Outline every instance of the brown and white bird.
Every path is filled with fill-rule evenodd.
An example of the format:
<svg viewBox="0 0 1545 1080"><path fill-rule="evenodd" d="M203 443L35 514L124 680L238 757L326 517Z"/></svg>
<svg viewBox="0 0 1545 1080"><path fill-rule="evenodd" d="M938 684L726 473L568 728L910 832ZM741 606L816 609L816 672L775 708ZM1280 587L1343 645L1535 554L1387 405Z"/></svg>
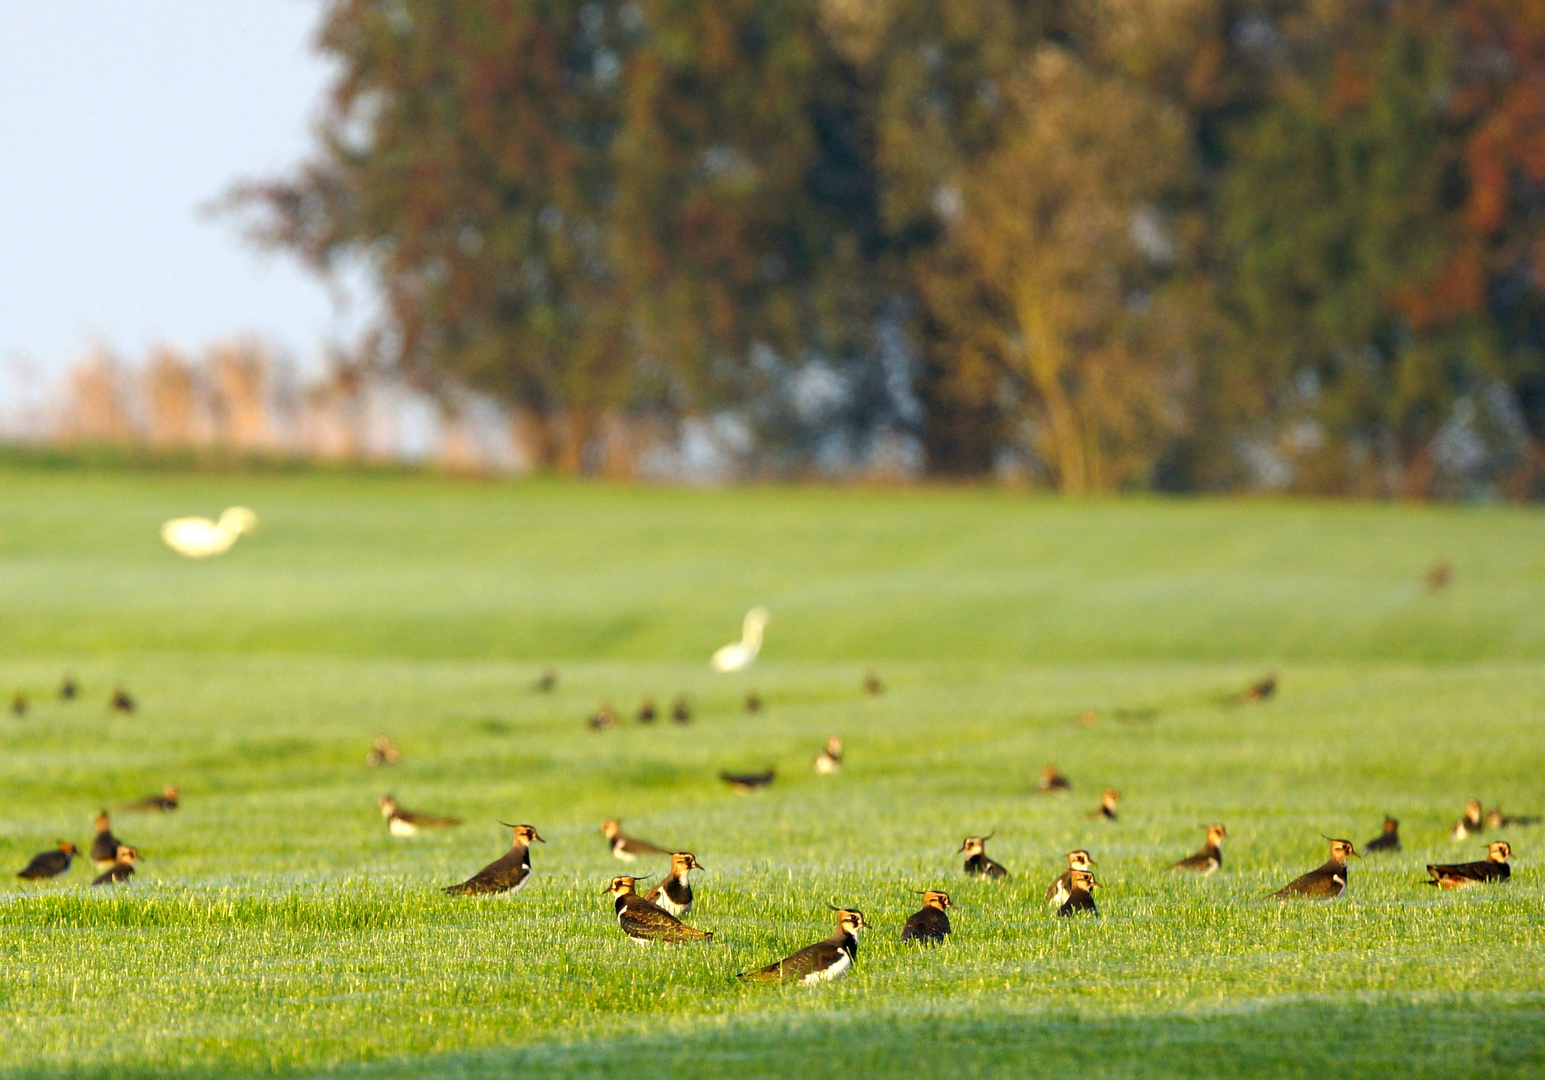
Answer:
<svg viewBox="0 0 1545 1080"><path fill-rule="evenodd" d="M444 892L453 895L468 895L515 894L525 887L531 877L531 865L528 846L533 842L545 842L532 826L500 823L514 830L512 845L506 854L483 868L475 875L462 883L444 888Z"/></svg>
<svg viewBox="0 0 1545 1080"><path fill-rule="evenodd" d="M1091 891L1099 885L1092 873L1086 870L1071 870L1071 874L1069 898L1057 909L1057 917L1067 917L1084 914L1092 915L1098 917L1099 913Z"/></svg>
<svg viewBox="0 0 1545 1080"><path fill-rule="evenodd" d="M992 879L1004 878L1008 876L1006 869L985 854L985 842L996 833L991 833L984 837L967 836L956 854L963 853L967 855L963 865L964 874Z"/></svg>
<svg viewBox="0 0 1545 1080"><path fill-rule="evenodd" d="M901 935L901 942L915 941L926 944L943 943L952 930L946 909L956 908L945 891L929 890L922 893L923 907L906 920Z"/></svg>
<svg viewBox="0 0 1545 1080"><path fill-rule="evenodd" d="M1048 905L1059 907L1067 901L1071 894L1073 873L1078 870L1091 871L1095 863L1087 850L1080 849L1067 853L1068 869L1053 880L1046 890L1045 899Z"/></svg>
<svg viewBox="0 0 1545 1080"><path fill-rule="evenodd" d="M30 880L40 880L56 877L68 872L74 857L79 853L73 842L59 841L56 850L46 851L35 856L28 863L16 876L21 879Z"/></svg>
<svg viewBox="0 0 1545 1080"><path fill-rule="evenodd" d="M134 866L140 857L134 848L127 845L119 845L114 862L102 873L91 882L93 886L112 884L120 884L128 881L135 874Z"/></svg>
<svg viewBox="0 0 1545 1080"><path fill-rule="evenodd" d="M108 869L115 864L121 843L111 832L108 812L103 809L95 819L96 832L89 853L94 866L100 871Z"/></svg>
<svg viewBox="0 0 1545 1080"><path fill-rule="evenodd" d="M1496 830L1514 827L1525 827L1537 824L1541 819L1537 816L1514 816L1504 815L1499 806L1486 812L1484 820L1488 829Z"/></svg>
<svg viewBox="0 0 1545 1080"><path fill-rule="evenodd" d="M608 843L612 854L619 860L630 862L636 861L640 855L667 855L671 853L668 849L644 840L622 834L620 820L614 818L604 820L599 826Z"/></svg>
<svg viewBox="0 0 1545 1080"><path fill-rule="evenodd" d="M1120 797L1120 792L1116 789L1108 787L1102 791L1100 806L1089 812L1087 816L1091 818L1102 818L1113 821L1118 820L1117 807Z"/></svg>
<svg viewBox="0 0 1545 1080"><path fill-rule="evenodd" d="M677 852L671 854L671 872L649 891L645 899L680 919L690 915L693 903L693 894L689 878L690 871L703 869L691 852Z"/></svg>
<svg viewBox="0 0 1545 1080"><path fill-rule="evenodd" d="M156 811L169 813L179 808L180 790L176 785L168 784L163 787L162 792L116 808L121 812L141 812Z"/></svg>
<svg viewBox="0 0 1545 1080"><path fill-rule="evenodd" d="M1281 889L1271 894L1269 898L1288 899L1334 900L1343 895L1346 890L1349 876L1347 862L1349 856L1361 857L1351 842L1343 839L1330 839L1330 858L1319 867L1295 879Z"/></svg>
<svg viewBox="0 0 1545 1080"><path fill-rule="evenodd" d="M760 789L771 785L776 776L775 768L769 767L760 773L733 773L722 770L719 774L719 778L729 785L734 790L742 794L750 794Z"/></svg>
<svg viewBox="0 0 1545 1080"><path fill-rule="evenodd" d="M1387 851L1401 851L1401 844L1399 833L1399 820L1386 816L1384 819L1381 834L1365 843L1364 853Z"/></svg>
<svg viewBox="0 0 1545 1080"><path fill-rule="evenodd" d="M835 773L841 769L843 762L843 745L840 736L833 734L826 741L824 749L816 757L813 762L814 771L819 774L827 775Z"/></svg>
<svg viewBox="0 0 1545 1080"><path fill-rule="evenodd" d="M599 731L615 728L618 724L618 715L610 703L603 703L600 707L587 721L588 728Z"/></svg>
<svg viewBox="0 0 1545 1080"><path fill-rule="evenodd" d="M1431 877L1425 884L1451 889L1477 884L1510 880L1510 867L1507 860L1513 855L1507 841L1495 841L1489 844L1487 860L1482 861L1445 865L1428 865L1426 869Z"/></svg>
<svg viewBox="0 0 1545 1080"><path fill-rule="evenodd" d="M1467 800L1464 814L1451 828L1449 832L1450 839L1456 842L1464 840L1472 834L1479 835L1483 833L1485 826L1481 800L1472 798Z"/></svg>
<svg viewBox="0 0 1545 1080"><path fill-rule="evenodd" d="M1072 785L1069 779L1059 771L1054 764L1048 764L1044 768L1036 786L1038 792L1048 794L1064 793L1070 790Z"/></svg>
<svg viewBox="0 0 1545 1080"><path fill-rule="evenodd" d="M803 983L813 983L838 979L849 973L855 963L858 949L858 930L871 928L860 910L830 906L837 916L837 930L831 937L806 947L781 960L757 969L739 974L737 978L747 981L797 981Z"/></svg>
<svg viewBox="0 0 1545 1080"><path fill-rule="evenodd" d="M1171 869L1195 872L1204 876L1209 875L1222 868L1221 844L1226 836L1226 828L1218 822L1206 826L1206 842L1202 848L1195 853L1173 864Z"/></svg>
<svg viewBox="0 0 1545 1080"><path fill-rule="evenodd" d="M394 836L406 837L415 835L422 831L436 830L459 826L462 822L460 818L440 816L411 811L402 807L390 793L378 797L378 807L388 826L389 833Z"/></svg>
<svg viewBox="0 0 1545 1080"><path fill-rule="evenodd" d="M401 762L402 754L389 735L383 733L377 735L373 741L371 749L366 753L366 764L373 767L393 766Z"/></svg>
<svg viewBox="0 0 1545 1080"><path fill-rule="evenodd" d="M614 905L620 928L628 937L642 945L658 942L676 944L692 941L709 941L714 934L686 926L670 913L635 892L636 879L626 874L613 878L605 892L614 896Z"/></svg>

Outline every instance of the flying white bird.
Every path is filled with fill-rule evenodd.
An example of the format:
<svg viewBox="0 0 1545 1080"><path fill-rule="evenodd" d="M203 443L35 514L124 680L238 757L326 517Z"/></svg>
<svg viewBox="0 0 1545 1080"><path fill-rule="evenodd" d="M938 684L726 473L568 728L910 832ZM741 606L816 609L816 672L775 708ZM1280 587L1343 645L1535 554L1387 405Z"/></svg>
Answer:
<svg viewBox="0 0 1545 1080"><path fill-rule="evenodd" d="M162 525L161 534L167 545L188 558L201 558L224 553L231 548L239 536L252 531L259 521L252 510L239 506L226 509L216 523L205 518L189 517L169 520Z"/></svg>
<svg viewBox="0 0 1545 1080"><path fill-rule="evenodd" d="M769 612L761 607L755 607L748 612L744 619L741 641L723 646L714 653L711 663L715 670L722 673L741 671L749 667L757 657L762 643L763 630L770 618Z"/></svg>

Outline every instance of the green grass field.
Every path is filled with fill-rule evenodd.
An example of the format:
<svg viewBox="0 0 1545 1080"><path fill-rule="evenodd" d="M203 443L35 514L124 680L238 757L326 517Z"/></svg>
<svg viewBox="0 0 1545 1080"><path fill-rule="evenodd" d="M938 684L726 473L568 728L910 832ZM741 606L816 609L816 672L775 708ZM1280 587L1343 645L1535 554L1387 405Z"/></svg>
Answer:
<svg viewBox="0 0 1545 1080"><path fill-rule="evenodd" d="M1136 500L1078 503L992 491L750 489L711 492L375 476L203 477L12 468L0 473L0 702L21 689L34 704L0 723L0 1077L668 1075L674 1076L1545 1076L1545 826L1515 831L1511 883L1453 895L1422 887L1423 863L1482 857L1484 840L1453 844L1444 835L1469 795L1517 812L1545 813L1545 515L1534 509ZM617 870L596 825L613 814L639 835L692 849L705 866L692 923L717 933L711 945L643 951L620 935L602 887ZM147 856L129 887L92 891L84 861L59 883L23 884L10 873L58 838L89 842L93 813L173 782L184 790L177 814L115 817L115 831ZM825 987L744 986L732 976L830 933L829 901L861 907L872 921L852 976ZM1262 895L1324 859L1323 832L1365 842L1387 812L1402 819L1405 853L1353 863L1349 897L1332 905L1264 903ZM159 521L241 502L258 510L263 528L221 559L189 563L160 545ZM438 893L504 850L504 819L538 826L534 882L516 899L453 900ZM1052 919L1040 895L1076 845L1099 859L1101 920ZM715 676L706 659L757 602L774 612L762 658L750 674ZM898 929L928 886L948 888L961 909L947 947L902 948ZM623 712L685 692L696 702L694 723L590 732L583 720L607 699ZM387 789L409 806L466 818L446 834L390 839L373 803ZM1229 825L1225 872L1201 881L1166 873L1213 819ZM1005 884L964 881L956 850L965 834L997 830L989 851L1014 873ZM735 796L713 774L773 764L781 775L768 793ZM833 730L847 741L846 770L817 777L809 761ZM1282 691L1261 706L1220 702L1273 668ZM1075 781L1068 798L1032 795L1036 774L1053 760ZM404 749L400 766L373 771L363 755L381 730ZM1120 822L1087 819L1105 784L1124 792ZM1441 556L1456 568L1450 588L1433 594L1422 575ZM105 708L118 682L140 699L131 718ZM66 669L82 681L81 701L53 698ZM550 662L562 680L548 696L530 686ZM888 687L878 699L859 690L871 667ZM740 702L753 687L768 707L749 717Z"/></svg>

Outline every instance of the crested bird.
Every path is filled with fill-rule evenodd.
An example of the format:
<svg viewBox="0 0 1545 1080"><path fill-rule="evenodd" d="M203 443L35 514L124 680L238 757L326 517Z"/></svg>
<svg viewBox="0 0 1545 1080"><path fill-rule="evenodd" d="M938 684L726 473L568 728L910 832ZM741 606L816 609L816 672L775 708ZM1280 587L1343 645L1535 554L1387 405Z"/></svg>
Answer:
<svg viewBox="0 0 1545 1080"><path fill-rule="evenodd" d="M1387 815L1384 819L1381 834L1365 843L1364 853L1384 851L1401 851L1401 842L1399 836L1399 821Z"/></svg>
<svg viewBox="0 0 1545 1080"><path fill-rule="evenodd" d="M747 981L794 981L809 983L835 980L847 974L856 962L859 930L871 928L860 910L828 905L837 915L837 930L831 937L806 947L781 960L757 969L739 974L737 978Z"/></svg>
<svg viewBox="0 0 1545 1080"><path fill-rule="evenodd" d="M1467 800L1463 816L1450 828L1449 835L1452 840L1457 842L1463 840L1473 833L1478 834L1482 833L1485 826L1481 800L1474 798Z"/></svg>
<svg viewBox="0 0 1545 1080"><path fill-rule="evenodd" d="M653 698L645 697L642 701L636 714L637 722L644 724L652 724L657 718L658 713Z"/></svg>
<svg viewBox="0 0 1545 1080"><path fill-rule="evenodd" d="M78 684L74 677L70 674L66 673L62 678L59 689L59 698L66 701L73 700L77 697L79 690Z"/></svg>
<svg viewBox="0 0 1545 1080"><path fill-rule="evenodd" d="M1302 875L1268 897L1278 899L1299 899L1332 900L1339 898L1346 890L1349 877L1347 863L1348 856L1361 857L1351 842L1343 839L1330 839L1330 856L1326 862L1314 870Z"/></svg>
<svg viewBox="0 0 1545 1080"><path fill-rule="evenodd" d="M1425 884L1452 889L1480 883L1510 880L1510 867L1507 861L1512 855L1510 844L1505 841L1494 841L1489 844L1487 860L1458 864L1440 865L1428 865L1426 869L1431 877Z"/></svg>
<svg viewBox="0 0 1545 1080"><path fill-rule="evenodd" d="M1512 827L1525 827L1537 824L1541 819L1536 816L1505 816L1499 806L1486 812L1484 820L1488 829L1502 829Z"/></svg>
<svg viewBox="0 0 1545 1080"><path fill-rule="evenodd" d="M901 942L915 941L926 944L942 943L951 932L951 925L946 909L955 908L946 891L928 890L922 893L923 907L906 920L901 935Z"/></svg>
<svg viewBox="0 0 1545 1080"><path fill-rule="evenodd" d="M444 829L459 826L462 822L460 818L439 816L410 811L400 806L391 794L384 794L377 799L378 807L388 826L389 833L394 836L403 837L415 835L421 831Z"/></svg>
<svg viewBox="0 0 1545 1080"><path fill-rule="evenodd" d="M645 898L679 919L690 915L693 903L693 894L689 878L690 871L703 869L691 852L677 852L671 854L671 872L649 891Z"/></svg>
<svg viewBox="0 0 1545 1080"><path fill-rule="evenodd" d="M179 808L180 790L176 785L166 784L160 793L148 796L135 802L120 806L116 809L121 812L136 812L157 811L169 813Z"/></svg>
<svg viewBox="0 0 1545 1080"><path fill-rule="evenodd" d="M56 877L68 872L73 858L79 853L76 845L68 841L58 841L56 850L45 851L33 857L29 862L16 876L26 880L38 880Z"/></svg>
<svg viewBox="0 0 1545 1080"><path fill-rule="evenodd" d="M441 891L453 895L486 895L506 893L516 894L528 883L531 873L529 846L532 842L545 842L531 825L513 825L500 823L513 829L512 845L507 853L489 864L472 877L461 883L446 887Z"/></svg>
<svg viewBox="0 0 1545 1080"><path fill-rule="evenodd" d="M110 708L114 711L126 713L133 713L136 708L136 701L121 686L114 689L110 702Z"/></svg>
<svg viewBox="0 0 1545 1080"><path fill-rule="evenodd" d="M1058 917L1068 917L1083 914L1088 914L1098 917L1099 913L1091 891L1100 885L1089 870L1078 869L1070 871L1070 890L1068 899L1059 907L1056 913Z"/></svg>
<svg viewBox="0 0 1545 1080"><path fill-rule="evenodd" d="M721 673L737 672L749 668L756 659L762 644L764 629L770 619L770 613L763 607L754 607L744 616L741 640L721 647L712 655L711 662L713 669Z"/></svg>
<svg viewBox="0 0 1545 1080"><path fill-rule="evenodd" d="M967 836L956 854L965 853L967 857L964 862L963 869L968 876L984 877L994 879L1007 877L1008 873L1004 867L990 858L985 853L985 842L996 833L989 833L986 837Z"/></svg>
<svg viewBox="0 0 1545 1080"><path fill-rule="evenodd" d="M838 772L841 768L843 763L843 745L840 736L833 734L826 741L825 747L816 757L813 762L814 771L819 774L830 774Z"/></svg>
<svg viewBox="0 0 1545 1080"><path fill-rule="evenodd" d="M558 674L555 668L547 667L532 685L533 690L540 693L550 693L558 686Z"/></svg>
<svg viewBox="0 0 1545 1080"><path fill-rule="evenodd" d="M366 763L371 767L379 767L396 765L401 761L402 755L400 750L388 734L382 733L376 736L366 756Z"/></svg>
<svg viewBox="0 0 1545 1080"><path fill-rule="evenodd" d="M1178 861L1171 866L1171 870L1182 870L1194 872L1204 876L1209 875L1222 868L1221 844L1226 836L1226 828L1221 823L1213 823L1206 826L1206 842L1197 852Z"/></svg>
<svg viewBox="0 0 1545 1080"><path fill-rule="evenodd" d="M1071 788L1071 782L1066 776L1062 774L1054 764L1046 764L1036 785L1037 792L1050 794L1068 792Z"/></svg>
<svg viewBox="0 0 1545 1080"><path fill-rule="evenodd" d="M863 686L864 692L870 696L881 696L884 692L884 685L875 672L871 670L866 675L863 682Z"/></svg>
<svg viewBox="0 0 1545 1080"><path fill-rule="evenodd" d="M239 537L252 532L258 523L256 514L246 507L234 506L223 511L217 523L204 518L192 517L168 520L161 526L161 537L170 548L187 557L200 559L225 553L233 546Z"/></svg>
<svg viewBox="0 0 1545 1080"><path fill-rule="evenodd" d="M134 866L140 857L136 849L130 846L120 844L117 850L115 859L109 867L91 882L94 887L109 884L120 884L128 881L135 874Z"/></svg>
<svg viewBox="0 0 1545 1080"><path fill-rule="evenodd" d="M1048 886L1044 900L1050 905L1061 907L1071 896L1073 872L1077 870L1090 870L1095 864L1087 850L1080 849L1067 853L1068 869L1064 871Z"/></svg>
<svg viewBox="0 0 1545 1080"><path fill-rule="evenodd" d="M679 696L672 702L671 713L671 718L674 723L685 725L692 720L692 713L689 702L685 696Z"/></svg>
<svg viewBox="0 0 1545 1080"><path fill-rule="evenodd" d="M741 794L750 794L771 784L776 776L776 770L770 766L760 773L733 773L726 771L722 771L718 774L720 779L729 784L732 789Z"/></svg>
<svg viewBox="0 0 1545 1080"><path fill-rule="evenodd" d="M1113 821L1118 820L1117 807L1120 797L1120 792L1113 788L1107 787L1102 792L1100 806L1086 814L1091 818L1103 818Z"/></svg>
<svg viewBox="0 0 1545 1080"><path fill-rule="evenodd" d="M105 809L95 819L96 832L89 853L91 860L99 871L111 867L117 859L117 852L122 843L111 833L109 815Z"/></svg>
<svg viewBox="0 0 1545 1080"><path fill-rule="evenodd" d="M698 940L707 941L712 939L713 934L687 926L669 912L637 894L635 890L636 880L633 876L621 875L613 878L610 884L603 892L614 896L614 905L620 928L631 939L642 945L658 942L677 944Z"/></svg>
<svg viewBox="0 0 1545 1080"><path fill-rule="evenodd" d="M620 821L614 818L609 818L600 823L600 828L608 843L612 854L619 860L633 862L641 855L670 855L670 850L641 839L628 836L622 833Z"/></svg>
<svg viewBox="0 0 1545 1080"><path fill-rule="evenodd" d="M1266 701L1274 695L1278 687L1278 678L1274 671L1246 688L1242 695L1242 701L1254 703Z"/></svg>

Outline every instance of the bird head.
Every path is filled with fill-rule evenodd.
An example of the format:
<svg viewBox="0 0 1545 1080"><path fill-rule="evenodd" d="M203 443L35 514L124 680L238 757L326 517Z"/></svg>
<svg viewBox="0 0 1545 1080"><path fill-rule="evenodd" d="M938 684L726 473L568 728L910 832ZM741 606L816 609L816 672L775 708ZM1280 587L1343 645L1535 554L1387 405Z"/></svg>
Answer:
<svg viewBox="0 0 1545 1080"><path fill-rule="evenodd" d="M941 910L955 907L946 891L928 890L922 893L924 906Z"/></svg>
<svg viewBox="0 0 1545 1080"><path fill-rule="evenodd" d="M396 813L398 809L398 805L391 794L383 794L378 798L377 803L383 817L389 817Z"/></svg>
<svg viewBox="0 0 1545 1080"><path fill-rule="evenodd" d="M839 928L847 933L854 934L860 929L867 929L871 927L860 910L844 908L829 904L829 908L836 913Z"/></svg>
<svg viewBox="0 0 1545 1080"><path fill-rule="evenodd" d="M95 827L97 832L104 832L108 830L110 826L109 816L106 810L101 810L95 819Z"/></svg>
<svg viewBox="0 0 1545 1080"><path fill-rule="evenodd" d="M684 873L691 870L699 870L703 869L691 852L680 852L671 854L672 869L673 873Z"/></svg>
<svg viewBox="0 0 1545 1080"><path fill-rule="evenodd" d="M1219 846L1227 834L1225 826L1219 822L1207 825L1206 829L1208 842L1215 846Z"/></svg>
<svg viewBox="0 0 1545 1080"><path fill-rule="evenodd" d="M239 535L251 533L256 527L258 523L257 515L251 509L241 506L235 506L226 509L221 515L218 524L220 528L233 532Z"/></svg>
<svg viewBox="0 0 1545 1080"><path fill-rule="evenodd" d="M1360 853L1356 851L1353 843L1347 840L1327 837L1330 841L1332 858L1343 861L1350 856L1361 857Z"/></svg>
<svg viewBox="0 0 1545 1080"><path fill-rule="evenodd" d="M546 842L537 833L534 827L525 824L515 825L504 822L499 823L514 830L514 843L528 846L533 842Z"/></svg>
<svg viewBox="0 0 1545 1080"><path fill-rule="evenodd" d="M833 757L841 757L843 746L840 735L832 734L826 741L826 750L827 754Z"/></svg>
<svg viewBox="0 0 1545 1080"><path fill-rule="evenodd" d="M1488 853L1489 860L1495 862L1504 862L1512 856L1510 844L1506 841L1494 841L1489 844Z"/></svg>
<svg viewBox="0 0 1545 1080"><path fill-rule="evenodd" d="M1399 820L1386 816L1383 825L1383 832L1386 834L1394 834L1398 832L1399 824Z"/></svg>
<svg viewBox="0 0 1545 1080"><path fill-rule="evenodd" d="M1079 849L1068 853L1067 858L1070 869L1081 870L1087 870L1095 864L1087 850Z"/></svg>
<svg viewBox="0 0 1545 1080"><path fill-rule="evenodd" d="M1100 886L1091 871L1080 869L1073 869L1071 873L1071 881L1074 888L1089 891Z"/></svg>
<svg viewBox="0 0 1545 1080"><path fill-rule="evenodd" d="M140 856L136 849L128 845L120 844L117 849L116 856L116 861L121 864L132 865L140 859Z"/></svg>
<svg viewBox="0 0 1545 1080"><path fill-rule="evenodd" d="M56 842L59 850L68 856L74 857L77 853L78 849L74 843L67 841Z"/></svg>
<svg viewBox="0 0 1545 1080"><path fill-rule="evenodd" d="M1120 792L1116 789L1107 787L1102 791L1102 806L1110 809L1114 809L1118 803L1120 798Z"/></svg>
<svg viewBox="0 0 1545 1080"><path fill-rule="evenodd" d="M180 796L180 790L176 785L168 784L163 787L163 797L174 802L179 800Z"/></svg>
<svg viewBox="0 0 1545 1080"><path fill-rule="evenodd" d="M613 878L606 889L602 890L603 894L609 894L615 896L621 896L635 893L636 878L629 875L620 875Z"/></svg>
<svg viewBox="0 0 1545 1080"><path fill-rule="evenodd" d="M985 837L971 836L965 838L958 852L973 856L984 853L986 840L991 838L992 833Z"/></svg>
<svg viewBox="0 0 1545 1080"><path fill-rule="evenodd" d="M1472 798L1466 801L1465 818L1470 821L1479 821L1482 817L1482 802L1478 799Z"/></svg>
<svg viewBox="0 0 1545 1080"><path fill-rule="evenodd" d="M609 840L615 839L620 833L621 829L619 820L614 818L609 818L600 823L600 828L604 836Z"/></svg>

